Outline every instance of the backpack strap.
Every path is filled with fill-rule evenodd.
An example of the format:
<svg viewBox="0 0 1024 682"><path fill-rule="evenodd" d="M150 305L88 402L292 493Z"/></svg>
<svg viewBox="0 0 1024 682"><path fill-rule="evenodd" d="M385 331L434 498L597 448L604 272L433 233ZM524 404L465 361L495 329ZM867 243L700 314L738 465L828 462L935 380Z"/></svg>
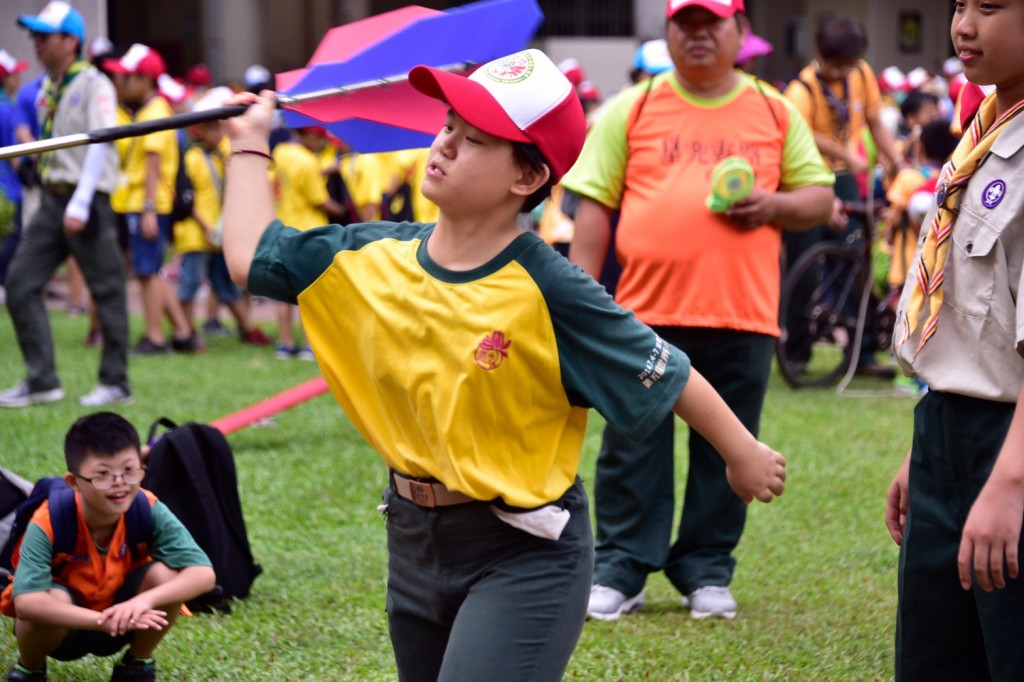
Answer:
<svg viewBox="0 0 1024 682"><path fill-rule="evenodd" d="M54 557L60 554L73 554L77 543L78 517L76 498L74 490L65 484L55 484L51 489L48 496L50 521L53 532L53 549Z"/></svg>
<svg viewBox="0 0 1024 682"><path fill-rule="evenodd" d="M168 430L173 430L178 428L178 424L166 417L160 417L152 423L147 433L147 436L145 442L147 445L152 446L159 426L163 426Z"/></svg>
<svg viewBox="0 0 1024 682"><path fill-rule="evenodd" d="M151 502L144 491L139 490L132 504L125 514L126 534L126 540L134 562L138 562L151 551L154 532ZM145 544L146 552L142 549Z"/></svg>

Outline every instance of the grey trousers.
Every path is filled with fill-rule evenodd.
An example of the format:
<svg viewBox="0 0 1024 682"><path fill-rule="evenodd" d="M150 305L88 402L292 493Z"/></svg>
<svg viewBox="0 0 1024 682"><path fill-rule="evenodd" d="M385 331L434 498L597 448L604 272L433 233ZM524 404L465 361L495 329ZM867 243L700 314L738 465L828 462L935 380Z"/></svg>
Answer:
<svg viewBox="0 0 1024 682"><path fill-rule="evenodd" d="M26 368L26 381L31 392L50 390L61 386L55 364L53 338L43 298L44 287L60 264L70 255L75 255L95 303L104 340L98 376L100 383L130 390L127 373L128 336L129 332L126 293L126 275L117 240L116 225L108 194L97 192L93 199L88 226L81 234L69 235L63 230L63 217L70 195L59 195L43 190L39 209L28 224L12 260L5 284L6 301Z"/></svg>

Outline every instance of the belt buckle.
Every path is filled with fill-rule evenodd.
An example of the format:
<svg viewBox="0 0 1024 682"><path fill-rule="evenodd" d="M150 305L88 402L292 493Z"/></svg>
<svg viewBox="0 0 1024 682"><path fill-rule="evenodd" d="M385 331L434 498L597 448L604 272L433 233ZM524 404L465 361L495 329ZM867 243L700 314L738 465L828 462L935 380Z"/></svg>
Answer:
<svg viewBox="0 0 1024 682"><path fill-rule="evenodd" d="M409 479L408 482L410 490L411 501L416 504L423 507L430 508L436 507L436 501L434 491L432 484Z"/></svg>

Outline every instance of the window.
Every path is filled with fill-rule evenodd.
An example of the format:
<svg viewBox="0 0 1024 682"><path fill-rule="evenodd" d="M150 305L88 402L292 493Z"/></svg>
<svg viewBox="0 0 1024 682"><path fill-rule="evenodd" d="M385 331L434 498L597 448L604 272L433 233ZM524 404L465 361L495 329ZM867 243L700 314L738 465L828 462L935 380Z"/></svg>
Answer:
<svg viewBox="0 0 1024 682"><path fill-rule="evenodd" d="M634 32L634 9L632 0L537 0L546 18L538 30L538 37L563 36L632 36Z"/></svg>

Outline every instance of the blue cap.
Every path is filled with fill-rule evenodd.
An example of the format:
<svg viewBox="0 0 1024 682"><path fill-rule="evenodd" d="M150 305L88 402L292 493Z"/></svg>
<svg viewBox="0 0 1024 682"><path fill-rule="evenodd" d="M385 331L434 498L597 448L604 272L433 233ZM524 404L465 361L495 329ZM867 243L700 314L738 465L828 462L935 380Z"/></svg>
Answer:
<svg viewBox="0 0 1024 682"><path fill-rule="evenodd" d="M634 51L634 67L654 75L658 74L674 67L665 39L656 39L645 42Z"/></svg>
<svg viewBox="0 0 1024 682"><path fill-rule="evenodd" d="M70 5L62 0L53 0L37 15L22 15L18 18L17 23L30 31L38 33L64 33L76 37L84 46L85 38L85 27L82 15Z"/></svg>

